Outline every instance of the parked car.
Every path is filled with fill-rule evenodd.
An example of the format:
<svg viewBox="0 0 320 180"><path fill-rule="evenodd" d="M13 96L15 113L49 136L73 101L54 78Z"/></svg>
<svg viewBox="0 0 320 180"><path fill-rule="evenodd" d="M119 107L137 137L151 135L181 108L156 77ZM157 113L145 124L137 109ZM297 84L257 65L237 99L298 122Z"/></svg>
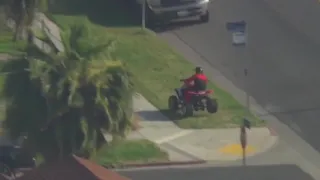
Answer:
<svg viewBox="0 0 320 180"><path fill-rule="evenodd" d="M5 164L11 168L32 168L36 166L35 158L34 157L31 153L27 151L27 149L22 147L23 143L26 138L26 136L21 136L21 137L14 140L13 140L4 134L3 133L0 137L0 163L1 163Z"/></svg>
<svg viewBox="0 0 320 180"><path fill-rule="evenodd" d="M5 164L11 168L34 168L36 165L35 158L24 150L22 148L14 146L0 146L0 162L4 164Z"/></svg>
<svg viewBox="0 0 320 180"><path fill-rule="evenodd" d="M145 2L146 4L146 23L150 25L151 24L155 24L159 22L164 22L173 20L178 19L190 17L196 17L198 16L200 21L204 23L208 22L209 20L209 14L208 5L210 1L211 0L136 0L137 3L141 5Z"/></svg>

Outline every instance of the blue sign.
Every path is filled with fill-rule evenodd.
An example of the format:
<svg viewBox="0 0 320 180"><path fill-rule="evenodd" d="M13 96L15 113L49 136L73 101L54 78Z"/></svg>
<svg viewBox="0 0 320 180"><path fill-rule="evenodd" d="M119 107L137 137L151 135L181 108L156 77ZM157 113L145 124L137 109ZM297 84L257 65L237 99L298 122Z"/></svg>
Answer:
<svg viewBox="0 0 320 180"><path fill-rule="evenodd" d="M244 32L246 31L246 27L247 25L245 21L237 21L235 22L230 22L226 23L226 27L228 31L235 32Z"/></svg>

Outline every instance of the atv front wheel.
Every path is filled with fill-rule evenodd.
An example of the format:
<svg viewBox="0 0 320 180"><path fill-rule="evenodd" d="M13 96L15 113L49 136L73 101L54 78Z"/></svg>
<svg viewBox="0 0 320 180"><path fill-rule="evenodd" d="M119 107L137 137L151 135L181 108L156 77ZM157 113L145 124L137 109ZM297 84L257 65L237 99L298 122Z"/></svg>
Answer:
<svg viewBox="0 0 320 180"><path fill-rule="evenodd" d="M207 97L206 100L206 107L208 112L211 113L216 113L218 110L218 104L216 99L213 99L209 97Z"/></svg>

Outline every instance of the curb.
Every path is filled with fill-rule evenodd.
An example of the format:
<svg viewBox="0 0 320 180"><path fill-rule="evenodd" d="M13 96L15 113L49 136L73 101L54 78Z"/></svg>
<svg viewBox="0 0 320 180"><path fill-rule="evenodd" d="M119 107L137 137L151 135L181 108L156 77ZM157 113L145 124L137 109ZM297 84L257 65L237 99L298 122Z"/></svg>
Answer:
<svg viewBox="0 0 320 180"><path fill-rule="evenodd" d="M195 165L204 164L208 162L203 160L202 160L199 160L195 161L175 161L163 162L145 163L130 164L118 165L102 166L108 169L119 169L136 168L151 167L168 166L186 165Z"/></svg>

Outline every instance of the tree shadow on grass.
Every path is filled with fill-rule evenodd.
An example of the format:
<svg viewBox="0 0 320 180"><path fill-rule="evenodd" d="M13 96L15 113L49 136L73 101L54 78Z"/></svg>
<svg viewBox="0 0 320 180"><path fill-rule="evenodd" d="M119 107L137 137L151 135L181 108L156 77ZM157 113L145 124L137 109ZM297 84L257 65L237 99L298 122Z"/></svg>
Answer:
<svg viewBox="0 0 320 180"><path fill-rule="evenodd" d="M82 1L76 0L56 0L54 3L49 5L49 12L55 14L67 15L78 16L87 16L93 23L109 27L124 27L137 25L138 23L136 19L132 14L132 11L129 10L133 8L129 4L129 0L80 0Z"/></svg>

